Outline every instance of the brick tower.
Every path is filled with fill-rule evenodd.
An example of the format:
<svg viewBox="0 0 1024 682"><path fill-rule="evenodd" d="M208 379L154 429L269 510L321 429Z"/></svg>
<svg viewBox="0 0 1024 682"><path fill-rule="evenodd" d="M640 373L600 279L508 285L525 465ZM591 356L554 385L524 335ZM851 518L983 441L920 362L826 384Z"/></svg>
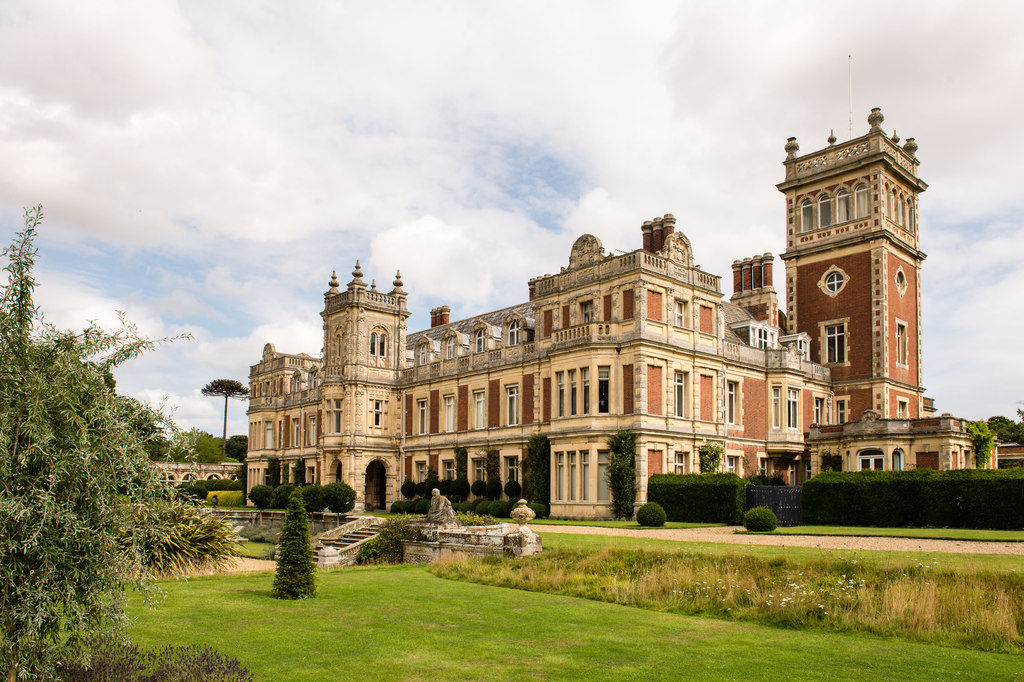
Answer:
<svg viewBox="0 0 1024 682"><path fill-rule="evenodd" d="M884 117L876 107L867 118L871 129L863 136L838 144L833 133L826 149L799 156L795 137L786 143L785 181L776 187L786 196L787 226L787 250L780 256L786 265L788 324L789 333L806 332L811 338L811 358L830 367L833 384L831 422L856 421L868 409L885 418L916 418L922 415L920 304L920 270L925 254L919 250L918 196L928 185L918 178L917 143L910 137L900 148L897 134L887 135L881 128Z"/></svg>

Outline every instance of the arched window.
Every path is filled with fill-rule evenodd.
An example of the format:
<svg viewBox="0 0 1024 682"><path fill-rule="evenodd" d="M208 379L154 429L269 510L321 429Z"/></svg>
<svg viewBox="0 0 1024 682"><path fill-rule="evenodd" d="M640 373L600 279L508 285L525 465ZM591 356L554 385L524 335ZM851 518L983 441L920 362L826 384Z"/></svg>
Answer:
<svg viewBox="0 0 1024 682"><path fill-rule="evenodd" d="M340 332L336 335L335 344L335 356L340 358L342 354L342 336Z"/></svg>
<svg viewBox="0 0 1024 682"><path fill-rule="evenodd" d="M903 469L903 452L899 449L895 449L892 454L892 458L891 469L894 471L899 471Z"/></svg>
<svg viewBox="0 0 1024 682"><path fill-rule="evenodd" d="M382 358L387 357L387 345L388 337L386 333L382 332L378 336L378 356Z"/></svg>
<svg viewBox="0 0 1024 682"><path fill-rule="evenodd" d="M423 366L427 364L428 360L428 344L425 342L419 345L419 365Z"/></svg>
<svg viewBox="0 0 1024 682"><path fill-rule="evenodd" d="M518 320L514 320L509 324L508 333L508 346L515 346L519 344L520 334L520 324Z"/></svg>
<svg viewBox="0 0 1024 682"><path fill-rule="evenodd" d="M854 193L855 212L854 214L856 218L862 218L867 217L869 210L869 193L867 185L862 183L857 186Z"/></svg>
<svg viewBox="0 0 1024 682"><path fill-rule="evenodd" d="M484 352L486 348L486 342L485 331L482 329L478 329L475 333L475 352L480 353Z"/></svg>
<svg viewBox="0 0 1024 682"><path fill-rule="evenodd" d="M455 358L455 341L454 337L450 337L446 339L445 347L446 353L446 359L450 360Z"/></svg>
<svg viewBox="0 0 1024 682"><path fill-rule="evenodd" d="M908 221L907 226L908 230L912 231L916 231L916 213L914 205L912 200L908 202Z"/></svg>
<svg viewBox="0 0 1024 682"><path fill-rule="evenodd" d="M837 191L836 202L836 220L837 224L847 222L850 218L850 196L848 191L844 188Z"/></svg>
<svg viewBox="0 0 1024 682"><path fill-rule="evenodd" d="M895 220L896 200L896 194L895 189L890 191L887 204L887 209L886 213L887 217L891 220Z"/></svg>
<svg viewBox="0 0 1024 682"><path fill-rule="evenodd" d="M371 356L375 356L377 352L377 336L376 332L371 332L370 336L369 345L369 353Z"/></svg>
<svg viewBox="0 0 1024 682"><path fill-rule="evenodd" d="M899 200L899 210L898 221L901 226L906 226L906 206L904 198L901 196Z"/></svg>
<svg viewBox="0 0 1024 682"><path fill-rule="evenodd" d="M826 193L822 193L819 197L818 201L819 223L819 227L823 228L832 224L831 197Z"/></svg>
<svg viewBox="0 0 1024 682"><path fill-rule="evenodd" d="M801 231L805 232L813 230L813 207L812 203L809 199L805 199L801 205Z"/></svg>

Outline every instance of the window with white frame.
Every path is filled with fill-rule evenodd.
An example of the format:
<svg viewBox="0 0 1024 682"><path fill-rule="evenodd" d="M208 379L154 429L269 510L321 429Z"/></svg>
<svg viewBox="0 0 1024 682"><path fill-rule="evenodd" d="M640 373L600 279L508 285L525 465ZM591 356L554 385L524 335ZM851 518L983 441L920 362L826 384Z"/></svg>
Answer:
<svg viewBox="0 0 1024 682"><path fill-rule="evenodd" d="M846 336L845 331L846 327L845 323L825 325L826 354L824 359L826 364L846 363Z"/></svg>
<svg viewBox="0 0 1024 682"><path fill-rule="evenodd" d="M418 426L418 434L426 434L427 432L428 421L427 417L428 413L427 403L427 399L419 399L417 402Z"/></svg>
<svg viewBox="0 0 1024 682"><path fill-rule="evenodd" d="M564 488L564 453L556 453L556 481L557 499L561 501L565 499Z"/></svg>
<svg viewBox="0 0 1024 682"><path fill-rule="evenodd" d="M568 471L569 475L568 488L568 497L570 501L575 501L577 492L577 452L568 452Z"/></svg>
<svg viewBox="0 0 1024 682"><path fill-rule="evenodd" d="M740 474L739 467L739 456L726 456L726 467L727 473Z"/></svg>
<svg viewBox="0 0 1024 682"><path fill-rule="evenodd" d="M580 471L581 493L581 501L590 501L589 473L590 471L590 456L589 452L580 452Z"/></svg>
<svg viewBox="0 0 1024 682"><path fill-rule="evenodd" d="M846 423L847 419L847 401L844 399L835 401L836 417L836 423L841 424Z"/></svg>
<svg viewBox="0 0 1024 682"><path fill-rule="evenodd" d="M893 471L899 471L903 469L903 454L901 449L895 449L892 454L892 465L891 467Z"/></svg>
<svg viewBox="0 0 1024 682"><path fill-rule="evenodd" d="M485 330L479 329L474 333L475 353L483 353L486 349L486 339Z"/></svg>
<svg viewBox="0 0 1024 682"><path fill-rule="evenodd" d="M416 463L416 478L417 482L424 482L426 479L426 475L427 463L421 461Z"/></svg>
<svg viewBox="0 0 1024 682"><path fill-rule="evenodd" d="M781 387L775 386L772 389L772 426L777 429L781 427Z"/></svg>
<svg viewBox="0 0 1024 682"><path fill-rule="evenodd" d="M505 458L506 466L506 481L519 481L519 457L510 456Z"/></svg>
<svg viewBox="0 0 1024 682"><path fill-rule="evenodd" d="M515 346L519 344L520 340L520 323L517 319L510 322L508 329L508 346Z"/></svg>
<svg viewBox="0 0 1024 682"><path fill-rule="evenodd" d="M823 424L822 420L825 412L825 399L822 397L814 397L814 415L813 419L815 424Z"/></svg>
<svg viewBox="0 0 1024 682"><path fill-rule="evenodd" d="M674 325L680 327L687 327L687 301L679 299L676 299L674 303Z"/></svg>
<svg viewBox="0 0 1024 682"><path fill-rule="evenodd" d="M445 342L445 347L446 359L451 360L455 358L455 337L448 337Z"/></svg>
<svg viewBox="0 0 1024 682"><path fill-rule="evenodd" d="M309 423L308 440L307 445L318 445L317 422L317 416L309 416Z"/></svg>
<svg viewBox="0 0 1024 682"><path fill-rule="evenodd" d="M590 372L589 368L581 368L580 371L581 389L582 395L582 414L590 414Z"/></svg>
<svg viewBox="0 0 1024 682"><path fill-rule="evenodd" d="M838 293L842 288L845 281L844 275L840 270L835 270L828 273L824 280L825 289L834 294Z"/></svg>
<svg viewBox="0 0 1024 682"><path fill-rule="evenodd" d="M374 428L383 428L383 407L384 401L380 399L375 399L372 401L373 423Z"/></svg>
<svg viewBox="0 0 1024 682"><path fill-rule="evenodd" d="M570 414L574 416L577 412L577 389L576 370L568 370L569 386L570 400L569 398Z"/></svg>
<svg viewBox="0 0 1024 682"><path fill-rule="evenodd" d="M909 402L904 399L897 399L897 418L903 419L907 419L909 416Z"/></svg>
<svg viewBox="0 0 1024 682"><path fill-rule="evenodd" d="M443 480L454 480L456 476L455 469L455 464L454 460L444 460L442 465L443 467Z"/></svg>
<svg viewBox="0 0 1024 682"><path fill-rule="evenodd" d="M485 416L485 391L481 390L478 390L473 392L474 400L474 429L482 429L486 427Z"/></svg>
<svg viewBox="0 0 1024 682"><path fill-rule="evenodd" d="M738 382L732 381L726 382L726 421L730 424L736 424L738 417L738 401L739 386Z"/></svg>
<svg viewBox="0 0 1024 682"><path fill-rule="evenodd" d="M908 364L908 333L906 323L896 322L896 360L897 364L906 367Z"/></svg>
<svg viewBox="0 0 1024 682"><path fill-rule="evenodd" d="M787 427L790 429L799 429L799 393L798 389L790 388L787 391Z"/></svg>
<svg viewBox="0 0 1024 682"><path fill-rule="evenodd" d="M592 300L580 302L580 310L581 322L585 324L594 320L594 304Z"/></svg>
<svg viewBox="0 0 1024 682"><path fill-rule="evenodd" d="M673 465L674 473L678 474L682 474L686 473L686 466L689 454L690 453L679 451L674 452L674 460Z"/></svg>
<svg viewBox="0 0 1024 682"><path fill-rule="evenodd" d="M421 367L427 364L429 359L428 344L425 342L419 345L419 354L418 363Z"/></svg>
<svg viewBox="0 0 1024 682"><path fill-rule="evenodd" d="M301 447L301 423L300 419L296 419L292 419L292 443L291 443L293 447Z"/></svg>
<svg viewBox="0 0 1024 682"><path fill-rule="evenodd" d="M861 183L854 189L854 217L861 218L867 217L869 210L869 201L870 197L868 188L866 184Z"/></svg>
<svg viewBox="0 0 1024 682"><path fill-rule="evenodd" d="M831 199L830 195L826 193L822 193L819 197L818 201L819 223L819 227L823 228L830 226L832 222Z"/></svg>
<svg viewBox="0 0 1024 682"><path fill-rule="evenodd" d="M332 433L337 434L342 433L342 400L338 399L333 399L333 408L331 411L331 419Z"/></svg>
<svg viewBox="0 0 1024 682"><path fill-rule="evenodd" d="M858 456L858 470L862 471L871 470L877 470L879 471L884 469L884 457L880 451L869 451Z"/></svg>
<svg viewBox="0 0 1024 682"><path fill-rule="evenodd" d="M674 377L674 414L678 417L685 417L687 412L686 407L686 393L687 373L680 371L676 371Z"/></svg>
<svg viewBox="0 0 1024 682"><path fill-rule="evenodd" d="M598 414L608 414L610 407L610 366L598 366Z"/></svg>
<svg viewBox="0 0 1024 682"><path fill-rule="evenodd" d="M486 464L484 458L477 458L473 460L474 468L474 481L486 481Z"/></svg>
<svg viewBox="0 0 1024 682"><path fill-rule="evenodd" d="M801 232L805 232L812 231L814 228L813 204L809 199L805 199L801 205Z"/></svg>
<svg viewBox="0 0 1024 682"><path fill-rule="evenodd" d="M839 223L847 222L850 217L850 195L848 190L844 188L838 190L836 196L836 222Z"/></svg>
<svg viewBox="0 0 1024 682"><path fill-rule="evenodd" d="M446 395L444 398L444 415L445 431L450 433L455 431L455 395Z"/></svg>
<svg viewBox="0 0 1024 682"><path fill-rule="evenodd" d="M556 372L556 383L557 405L557 416L562 418L565 414L565 372Z"/></svg>
<svg viewBox="0 0 1024 682"><path fill-rule="evenodd" d="M520 423L519 410L519 389L518 385L511 385L506 387L506 394L507 402L506 406L507 424L510 426L518 425Z"/></svg>

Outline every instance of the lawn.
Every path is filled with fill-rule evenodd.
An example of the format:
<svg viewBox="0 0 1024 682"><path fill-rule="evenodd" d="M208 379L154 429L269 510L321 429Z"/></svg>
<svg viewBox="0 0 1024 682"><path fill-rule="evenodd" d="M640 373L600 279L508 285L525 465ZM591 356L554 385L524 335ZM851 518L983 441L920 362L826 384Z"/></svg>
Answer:
<svg viewBox="0 0 1024 682"><path fill-rule="evenodd" d="M236 543L234 553L239 556L255 558L261 559L268 558L270 550L275 546L272 543L264 542L249 541Z"/></svg>
<svg viewBox="0 0 1024 682"><path fill-rule="evenodd" d="M154 609L133 602L131 638L143 647L204 643L242 660L259 680L371 679L376 680L491 679L667 679L671 678L787 680L798 679L1013 679L1024 671L1024 656L981 652L865 636L813 633L642 610L606 603L444 580L415 565L344 569L320 572L317 598L295 602L275 600L269 597L272 575L267 573L160 582L167 598Z"/></svg>
<svg viewBox="0 0 1024 682"><path fill-rule="evenodd" d="M779 527L774 533L784 535L856 536L876 536L921 539L942 539L966 541L1024 542L1024 530L1001 530L938 528L889 528L854 526L808 526Z"/></svg>

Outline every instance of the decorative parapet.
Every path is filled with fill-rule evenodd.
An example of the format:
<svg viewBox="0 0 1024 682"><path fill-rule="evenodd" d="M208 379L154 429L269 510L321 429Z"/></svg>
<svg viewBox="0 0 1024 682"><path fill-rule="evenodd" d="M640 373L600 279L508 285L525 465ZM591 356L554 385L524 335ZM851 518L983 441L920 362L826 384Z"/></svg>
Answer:
<svg viewBox="0 0 1024 682"><path fill-rule="evenodd" d="M599 281L603 281L631 271L646 272L668 276L682 283L689 284L717 294L721 294L721 277L704 272L697 267L690 267L659 256L641 249L624 255L606 257L601 261L573 269L567 269L560 273L535 278L535 299Z"/></svg>

